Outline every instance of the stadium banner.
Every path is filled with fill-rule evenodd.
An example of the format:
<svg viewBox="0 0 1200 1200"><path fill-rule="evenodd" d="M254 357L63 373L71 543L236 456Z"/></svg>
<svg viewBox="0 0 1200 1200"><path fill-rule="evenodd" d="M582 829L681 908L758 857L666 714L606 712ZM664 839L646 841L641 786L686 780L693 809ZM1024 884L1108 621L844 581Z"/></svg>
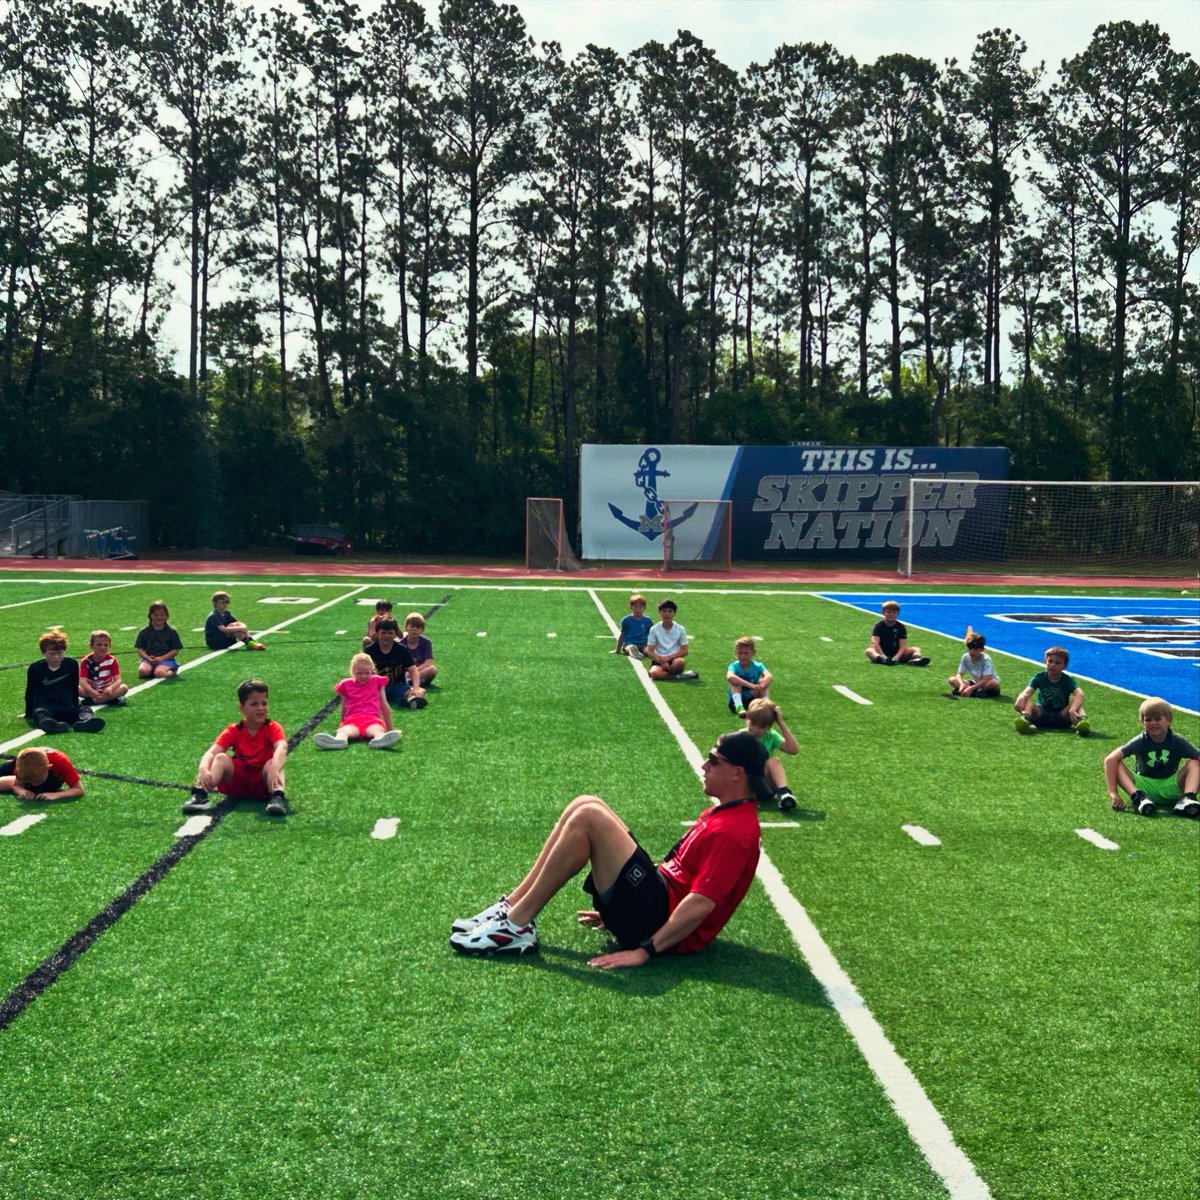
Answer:
<svg viewBox="0 0 1200 1200"><path fill-rule="evenodd" d="M768 446L622 445L584 444L580 459L580 505L583 558L647 560L662 559L662 500L731 500L734 558L753 561L821 559L876 560L893 557L903 540L908 479L913 475L968 480L1008 478L1009 454L1006 448ZM917 501L915 538L922 544L952 546L959 526L975 502L974 488L944 488L927 508ZM672 534L701 546L715 536L710 505L691 511L685 505L672 523Z"/></svg>

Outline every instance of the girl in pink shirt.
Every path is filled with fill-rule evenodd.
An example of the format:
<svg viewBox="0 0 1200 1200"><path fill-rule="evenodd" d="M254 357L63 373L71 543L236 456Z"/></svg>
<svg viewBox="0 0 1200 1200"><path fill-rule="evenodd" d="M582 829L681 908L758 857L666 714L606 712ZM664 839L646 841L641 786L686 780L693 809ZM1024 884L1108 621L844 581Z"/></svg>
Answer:
<svg viewBox="0 0 1200 1200"><path fill-rule="evenodd" d="M375 674L374 663L368 655L360 653L353 657L350 664L350 677L339 682L333 689L342 699L342 711L336 735L317 733L313 740L317 748L324 750L346 749L352 739L366 739L370 748L388 749L401 739L401 731L393 728L390 708L383 697L387 682L386 676Z"/></svg>

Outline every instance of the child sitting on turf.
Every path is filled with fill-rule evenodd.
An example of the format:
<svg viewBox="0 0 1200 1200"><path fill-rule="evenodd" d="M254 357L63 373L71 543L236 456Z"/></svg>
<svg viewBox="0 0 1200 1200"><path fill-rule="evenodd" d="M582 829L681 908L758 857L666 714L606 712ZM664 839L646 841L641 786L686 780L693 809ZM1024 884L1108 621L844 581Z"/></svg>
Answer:
<svg viewBox="0 0 1200 1200"><path fill-rule="evenodd" d="M66 754L50 748L27 747L21 750L15 758L0 758L0 793L7 792L22 800L42 800L52 796L55 800L75 799L84 796L84 789L78 772Z"/></svg>
<svg viewBox="0 0 1200 1200"><path fill-rule="evenodd" d="M898 620L900 609L898 602L891 600L881 605L882 619L873 626L871 646L864 651L868 659L878 665L889 665L903 664L917 666L927 666L931 659L922 655L919 647L907 646L907 627Z"/></svg>
<svg viewBox="0 0 1200 1200"><path fill-rule="evenodd" d="M735 660L729 664L727 673L728 693L728 707L739 717L744 716L746 706L755 700L766 698L772 679L771 674L762 663L754 658L756 644L751 637L739 637L735 643Z"/></svg>
<svg viewBox="0 0 1200 1200"><path fill-rule="evenodd" d="M629 600L630 614L624 617L621 622L614 653L640 658L645 656L647 639L652 623L651 619L645 615L646 599L642 594L633 594Z"/></svg>
<svg viewBox="0 0 1200 1200"><path fill-rule="evenodd" d="M135 647L140 659L138 673L141 678L166 678L175 675L179 668L177 656L183 647L178 632L168 624L169 612L167 605L160 599L150 604L147 615L148 623L137 635Z"/></svg>
<svg viewBox="0 0 1200 1200"><path fill-rule="evenodd" d="M1200 753L1195 746L1172 730L1173 709L1164 699L1153 697L1144 700L1138 711L1144 731L1107 755L1104 761L1104 772L1112 808L1118 812L1126 809L1117 789L1123 789L1128 795L1134 811L1143 816L1153 816L1159 807L1174 804L1173 813L1190 818L1200 818L1200 804L1197 800L1197 790L1200 783ZM1135 770L1131 773L1122 760L1129 755L1135 755Z"/></svg>
<svg viewBox="0 0 1200 1200"><path fill-rule="evenodd" d="M649 673L651 678L660 681L675 679L682 680L693 680L698 678L697 672L685 669L688 650L688 637L685 628L676 622L677 604L668 598L658 605L660 621L652 626L647 636L646 656L651 662Z"/></svg>
<svg viewBox="0 0 1200 1200"><path fill-rule="evenodd" d="M437 675L438 669L433 659L431 640L424 633L426 625L424 616L418 612L411 612L405 617L403 645L408 649L419 672L419 681L422 688L428 687Z"/></svg>
<svg viewBox="0 0 1200 1200"><path fill-rule="evenodd" d="M409 649L399 638L399 625L393 618L387 617L376 622L376 640L369 645L365 652L372 660L376 674L384 677L386 682L385 697L389 704L403 704L410 708L418 709L426 706L425 690L420 686L419 673Z"/></svg>
<svg viewBox="0 0 1200 1200"><path fill-rule="evenodd" d="M746 711L747 729L752 735L761 740L769 756L764 771L767 780L772 789L780 811L788 812L796 808L796 800L788 785L782 763L775 755L778 750L793 756L799 752L799 746L785 722L777 705L767 698L759 698L750 701Z"/></svg>
<svg viewBox="0 0 1200 1200"><path fill-rule="evenodd" d="M401 731L393 728L390 707L384 702L383 693L388 683L384 676L375 674L374 664L369 654L361 653L353 657L350 664L351 675L337 684L333 689L342 699L342 712L336 736L321 732L314 736L314 744L321 750L347 749L350 739L366 739L370 748L388 749L401 739Z"/></svg>
<svg viewBox="0 0 1200 1200"><path fill-rule="evenodd" d="M90 653L81 660L79 668L78 692L81 699L96 704L110 704L122 706L126 703L125 696L130 688L122 682L118 660L111 653L112 638L106 630L95 630L90 637Z"/></svg>
<svg viewBox="0 0 1200 1200"><path fill-rule="evenodd" d="M363 639L363 649L375 641L378 622L383 619L392 619L393 604L386 600L377 600L375 604L375 613L368 619L366 634Z"/></svg>
<svg viewBox="0 0 1200 1200"><path fill-rule="evenodd" d="M985 638L983 634L973 633L966 638L966 651L961 658L957 672L948 679L952 695L990 697L998 695L1000 690L1000 682L989 655L984 652Z"/></svg>
<svg viewBox="0 0 1200 1200"><path fill-rule="evenodd" d="M249 651L266 651L266 646L251 637L247 626L236 618L230 610L231 597L224 591L215 591L211 598L213 612L209 614L204 627L205 642L209 649L216 650L227 649L240 640Z"/></svg>
<svg viewBox="0 0 1200 1200"><path fill-rule="evenodd" d="M56 627L40 636L38 645L43 657L30 664L27 670L24 715L31 724L46 733L61 733L71 729L77 732L98 732L104 728L104 720L95 716L90 708L79 704L79 683L80 667L76 660L66 656L67 637L62 629Z"/></svg>
<svg viewBox="0 0 1200 1200"><path fill-rule="evenodd" d="M227 796L250 799L266 799L266 813L281 816L286 814L284 767L288 751L287 738L278 722L269 719L269 691L267 683L252 678L238 685L237 694L242 719L226 727L200 759L196 783L183 807L183 813L194 814L212 811L216 806L207 793L214 789Z"/></svg>
<svg viewBox="0 0 1200 1200"><path fill-rule="evenodd" d="M1090 726L1083 711L1083 693L1071 676L1064 671L1070 657L1067 650L1058 646L1047 649L1044 656L1045 669L1036 673L1014 702L1014 708L1019 715L1014 719L1014 727L1020 734L1035 734L1038 728L1059 728L1072 729L1082 738L1090 734ZM1031 699L1036 694L1036 702Z"/></svg>

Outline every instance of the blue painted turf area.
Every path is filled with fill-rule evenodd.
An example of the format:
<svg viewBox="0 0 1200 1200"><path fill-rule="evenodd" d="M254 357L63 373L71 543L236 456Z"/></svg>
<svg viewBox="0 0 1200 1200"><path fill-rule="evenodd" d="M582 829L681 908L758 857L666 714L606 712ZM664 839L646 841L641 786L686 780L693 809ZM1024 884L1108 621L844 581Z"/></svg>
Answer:
<svg viewBox="0 0 1200 1200"><path fill-rule="evenodd" d="M915 594L819 592L820 596L864 610L863 645L869 644L871 627L879 617L882 602L895 598L901 605L900 620L910 627L910 642L920 642L913 626L962 639L968 626L985 636L988 647L1040 663L1048 646L1061 645L1069 651L1068 671L1142 696L1159 695L1176 707L1192 713L1200 712L1200 599L1192 595L1160 598L1122 597ZM1029 672L1014 679L1012 669L1000 672L1004 694L1016 695L1036 668L1031 666ZM944 676L953 673L958 660L942 662L935 652L933 668Z"/></svg>

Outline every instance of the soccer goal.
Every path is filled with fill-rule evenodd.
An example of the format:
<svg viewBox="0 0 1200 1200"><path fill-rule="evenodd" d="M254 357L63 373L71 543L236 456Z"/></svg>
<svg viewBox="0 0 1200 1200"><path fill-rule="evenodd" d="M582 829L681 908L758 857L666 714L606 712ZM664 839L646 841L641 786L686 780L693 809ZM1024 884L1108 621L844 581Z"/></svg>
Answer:
<svg viewBox="0 0 1200 1200"><path fill-rule="evenodd" d="M1000 481L913 476L909 481L905 516L900 525L898 573L908 575L948 570L1046 576L1064 573L1196 578L1200 566L1200 482L1120 483L1052 481Z"/></svg>
<svg viewBox="0 0 1200 1200"><path fill-rule="evenodd" d="M731 571L732 503L726 500L662 500L662 528L663 570L694 570Z"/></svg>
<svg viewBox="0 0 1200 1200"><path fill-rule="evenodd" d="M563 502L560 498L543 498L529 497L526 502L526 569L578 570L582 565L572 551L565 529Z"/></svg>

